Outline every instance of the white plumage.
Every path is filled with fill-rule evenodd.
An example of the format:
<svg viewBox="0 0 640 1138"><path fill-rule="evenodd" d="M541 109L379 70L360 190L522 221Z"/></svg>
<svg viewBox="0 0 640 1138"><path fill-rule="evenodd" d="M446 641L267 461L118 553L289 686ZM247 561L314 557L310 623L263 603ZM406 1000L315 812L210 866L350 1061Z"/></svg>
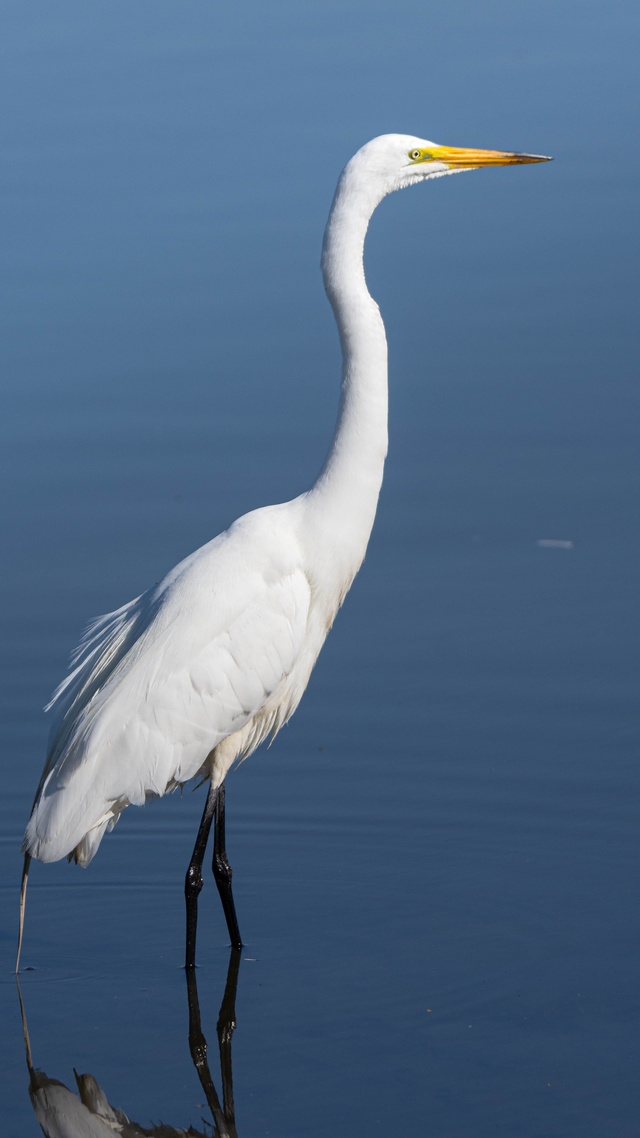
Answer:
<svg viewBox="0 0 640 1138"><path fill-rule="evenodd" d="M387 353L383 320L366 287L363 266L363 243L373 209L386 194L403 186L464 169L543 160L537 156L448 148L409 136L387 135L369 142L349 161L340 179L325 234L322 265L325 287L336 317L343 354L342 396L335 437L323 469L312 489L292 501L251 512L173 569L158 586L89 626L73 661L72 671L54 694L49 753L26 832L22 902L30 855L47 862L69 855L85 866L125 807L160 795L197 776L211 779L212 788L221 787L231 764L251 753L267 736L275 734L297 707L328 631L365 554L375 514L387 448Z"/></svg>
<svg viewBox="0 0 640 1138"><path fill-rule="evenodd" d="M87 865L103 836L128 804L141 805L200 774L220 784L234 760L247 754L286 721L300 699L321 644L310 609L312 587L285 507L272 507L249 514L172 570L158 586L89 627L78 652L74 669L56 692L47 768L25 839L30 852L42 861L54 861L72 852L80 864Z"/></svg>

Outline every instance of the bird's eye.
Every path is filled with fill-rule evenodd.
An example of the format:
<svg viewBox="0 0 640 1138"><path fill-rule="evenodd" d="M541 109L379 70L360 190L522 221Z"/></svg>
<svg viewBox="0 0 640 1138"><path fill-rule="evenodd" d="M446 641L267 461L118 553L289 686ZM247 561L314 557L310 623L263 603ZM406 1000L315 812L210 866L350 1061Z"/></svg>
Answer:
<svg viewBox="0 0 640 1138"><path fill-rule="evenodd" d="M411 160L416 161L421 157L421 149L414 149L409 152L408 156Z"/></svg>

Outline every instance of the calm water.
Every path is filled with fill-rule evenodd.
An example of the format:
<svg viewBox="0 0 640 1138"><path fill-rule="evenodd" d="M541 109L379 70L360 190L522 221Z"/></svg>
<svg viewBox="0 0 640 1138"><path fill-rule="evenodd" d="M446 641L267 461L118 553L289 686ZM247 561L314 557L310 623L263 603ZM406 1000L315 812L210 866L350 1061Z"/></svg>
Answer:
<svg viewBox="0 0 640 1138"><path fill-rule="evenodd" d="M245 946L238 978L232 1076L238 1138L396 1135L411 1138L632 1138L638 1122L638 610L637 155L635 99L639 15L634 4L453 1L435 13L415 0L230 5L6 0L0 49L4 317L0 445L3 560L1 869L3 1138L37 1135L13 968L21 837L45 752L45 703L87 618L130 599L244 510L299 493L316 473L332 433L340 359L317 268L322 230L339 168L365 139L388 130L411 131L443 142L554 153L555 164L447 179L386 201L374 219L367 251L368 280L386 318L391 350L391 454L370 552L290 727L228 780L228 843ZM128 810L86 874L64 864L32 867L22 981L33 1065L70 1089L37 1081L36 1111L52 1136L112 1134L80 1108L73 1071L91 1073L110 1102L148 1133L156 1122L209 1135L212 1105L190 1058L183 958L183 878L204 798L187 790L142 811ZM201 896L199 1002L212 1079L221 1098L216 1026L230 955L212 881Z"/></svg>

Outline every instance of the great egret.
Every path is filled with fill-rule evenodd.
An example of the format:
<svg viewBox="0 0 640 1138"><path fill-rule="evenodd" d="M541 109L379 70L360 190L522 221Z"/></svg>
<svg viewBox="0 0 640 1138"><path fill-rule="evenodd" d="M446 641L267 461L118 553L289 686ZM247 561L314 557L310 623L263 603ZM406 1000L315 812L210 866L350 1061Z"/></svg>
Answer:
<svg viewBox="0 0 640 1138"><path fill-rule="evenodd" d="M49 750L25 835L17 971L22 937L30 857L49 862L67 856L86 867L126 806L163 795L196 776L211 781L185 885L187 912L186 967L194 967L198 895L202 885L201 864L214 817L214 871L232 945L241 946L224 838L224 782L232 763L249 755L268 736L273 737L296 709L330 627L363 560L374 521L387 449L387 346L380 311L366 288L362 250L371 213L389 192L436 177L477 168L546 161L544 156L441 146L416 137L394 134L372 139L351 158L339 179L323 241L322 274L338 327L343 355L342 395L334 438L320 475L311 489L289 502L254 510L175 567L160 583L116 611L97 619L88 627L73 658L71 671L54 693Z"/></svg>

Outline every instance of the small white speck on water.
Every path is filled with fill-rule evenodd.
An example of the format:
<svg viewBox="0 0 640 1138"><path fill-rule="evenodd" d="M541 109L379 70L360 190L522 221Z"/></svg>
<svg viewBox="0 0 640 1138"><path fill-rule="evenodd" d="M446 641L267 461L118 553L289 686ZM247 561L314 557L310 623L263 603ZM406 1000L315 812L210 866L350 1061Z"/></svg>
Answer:
<svg viewBox="0 0 640 1138"><path fill-rule="evenodd" d="M564 539L541 538L536 541L536 545L540 548L554 548L566 550L570 550L574 548L574 543L572 540Z"/></svg>

